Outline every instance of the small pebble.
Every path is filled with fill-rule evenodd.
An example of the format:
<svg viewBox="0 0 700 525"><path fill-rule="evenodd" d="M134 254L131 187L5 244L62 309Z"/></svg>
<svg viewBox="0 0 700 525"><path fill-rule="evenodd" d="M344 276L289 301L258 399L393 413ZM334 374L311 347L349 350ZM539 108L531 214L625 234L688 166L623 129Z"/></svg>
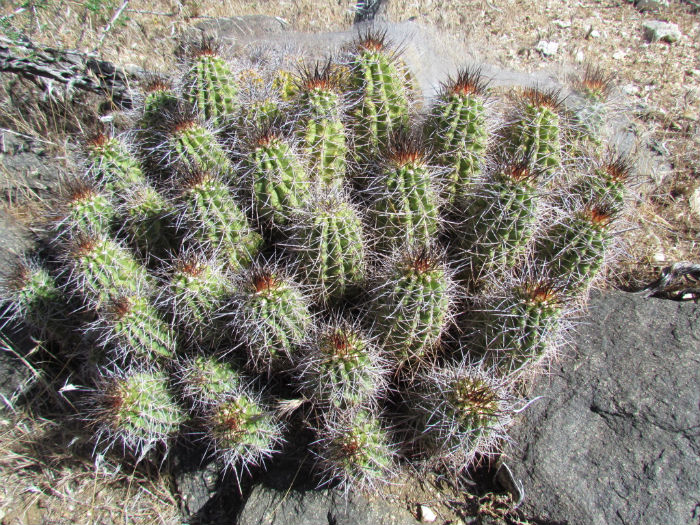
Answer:
<svg viewBox="0 0 700 525"><path fill-rule="evenodd" d="M562 20L554 20L554 25L563 29L568 28L571 26L571 22Z"/></svg>
<svg viewBox="0 0 700 525"><path fill-rule="evenodd" d="M423 505L419 505L419 517L421 522L426 523L431 523L435 521L437 517L434 511L430 507Z"/></svg>

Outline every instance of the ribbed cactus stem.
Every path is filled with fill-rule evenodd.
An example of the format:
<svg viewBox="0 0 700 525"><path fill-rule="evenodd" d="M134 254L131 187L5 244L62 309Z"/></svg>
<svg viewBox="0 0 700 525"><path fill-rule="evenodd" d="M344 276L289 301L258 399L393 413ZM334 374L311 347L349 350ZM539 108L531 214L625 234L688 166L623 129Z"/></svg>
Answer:
<svg viewBox="0 0 700 525"><path fill-rule="evenodd" d="M261 463L276 452L282 443L282 425L262 403L259 398L240 386L235 392L227 394L215 405L210 408L205 416L208 435L218 456L222 459L226 467L239 474Z"/></svg>
<svg viewBox="0 0 700 525"><path fill-rule="evenodd" d="M106 383L99 388L101 392L98 396L95 417L97 423L101 425L99 431L106 438L111 438L113 442L118 441L142 455L159 443L167 444L179 430L180 425L185 421L185 415L175 401L169 389L169 381L165 372L156 369L144 371L136 371L107 378Z"/></svg>
<svg viewBox="0 0 700 525"><path fill-rule="evenodd" d="M365 276L366 270L364 238L360 216L340 192L319 197L295 218L295 224L289 228L291 235L289 243L291 249L296 252L300 272L304 281L323 302L341 297L359 285Z"/></svg>
<svg viewBox="0 0 700 525"><path fill-rule="evenodd" d="M269 268L254 268L245 277L240 295L234 305L231 324L245 344L248 352L248 366L255 371L260 372L291 368L292 358L301 343L307 338L312 327L312 321L306 298L295 283L277 271Z"/></svg>
<svg viewBox="0 0 700 525"><path fill-rule="evenodd" d="M145 93L143 103L143 115L141 121L141 127L147 130L158 127L162 123L163 115L176 110L179 104L179 99L171 84L167 79L159 78L155 78L145 86Z"/></svg>
<svg viewBox="0 0 700 525"><path fill-rule="evenodd" d="M410 411L414 418L420 447L429 464L440 463L451 468L461 469L470 466L479 455L483 456L492 452L499 439L503 438L513 416L512 398L507 389L507 383L494 377L494 371L471 364L467 361L455 365L426 372L419 377L418 385L408 396Z"/></svg>
<svg viewBox="0 0 700 525"><path fill-rule="evenodd" d="M199 48L191 59L185 81L185 98L197 108L204 118L219 126L224 124L238 114L237 97L238 89L235 76L226 61L216 53L215 49L205 44Z"/></svg>
<svg viewBox="0 0 700 525"><path fill-rule="evenodd" d="M370 340L358 327L342 320L337 320L318 329L304 346L303 354L299 359L297 371L303 392L316 403L324 407L330 406L337 410L348 411L375 404L375 399L386 387L386 379L387 365L374 341Z"/></svg>
<svg viewBox="0 0 700 525"><path fill-rule="evenodd" d="M383 168L378 177L370 183L368 192L371 196L370 214L377 237L377 246L381 251L390 252L401 245L418 246L429 246L435 238L439 230L439 191L435 184L435 179L419 140L406 134L395 135Z"/></svg>
<svg viewBox="0 0 700 525"><path fill-rule="evenodd" d="M612 240L612 232L611 227L615 218L614 210L604 205L594 204L577 211L554 226L544 234L537 252L538 257L548 268L552 277L560 279L569 291L578 291L587 286L598 274L604 265L607 252Z"/></svg>
<svg viewBox="0 0 700 525"><path fill-rule="evenodd" d="M409 92L402 66L394 53L388 48L384 34L375 34L368 32L357 41L355 54L350 66L350 86L356 99L355 108L352 113L352 124L355 135L356 152L361 159L367 160L388 145L391 137L396 131L407 124L409 115Z"/></svg>
<svg viewBox="0 0 700 525"><path fill-rule="evenodd" d="M75 285L85 301L97 307L119 292L130 292L141 293L153 280L148 275L145 268L136 260L132 254L119 243L104 236L91 235L80 237L74 240L66 256L67 268L71 283Z"/></svg>
<svg viewBox="0 0 700 525"><path fill-rule="evenodd" d="M195 171L184 176L180 182L180 195L178 199L179 218L178 222L187 241L201 247L210 255L215 255L230 269L237 270L248 267L261 248L263 238L251 228L245 215L238 206L229 188L214 172Z"/></svg>
<svg viewBox="0 0 700 525"><path fill-rule="evenodd" d="M174 357L176 350L176 339L171 325L165 322L162 316L144 293L115 293L110 298L100 309L98 323L101 330L101 340L115 355L119 360L131 360L142 363L149 363L164 359L170 359Z"/></svg>
<svg viewBox="0 0 700 525"><path fill-rule="evenodd" d="M281 138L275 131L269 129L262 132L255 141L254 147L248 158L250 184L256 213L261 221L281 225L289 223L293 214L301 210L305 203L309 202L311 195L311 181L298 156L289 143Z"/></svg>
<svg viewBox="0 0 700 525"><path fill-rule="evenodd" d="M394 474L396 456L389 433L382 425L379 419L367 410L345 412L336 418L330 417L323 421L323 427L318 430L320 438L317 442L317 454L325 483L338 482L341 489L347 491L351 488L362 491L370 490L390 481Z"/></svg>
<svg viewBox="0 0 700 525"><path fill-rule="evenodd" d="M63 195L63 216L57 226L58 236L95 235L109 235L113 219L115 215L115 210L109 197L98 190L93 183L83 179L77 179L66 184L62 191Z"/></svg>
<svg viewBox="0 0 700 525"><path fill-rule="evenodd" d="M484 337L482 342L488 362L496 364L503 374L518 373L530 365L536 364L540 359L557 350L561 328L560 322L565 313L566 296L548 280L527 280L507 290L504 297L494 297L483 309L484 313L481 328Z"/></svg>
<svg viewBox="0 0 700 525"><path fill-rule="evenodd" d="M448 271L438 256L426 251L404 254L400 259L391 264L382 283L376 287L372 304L379 339L394 360L400 364L423 357L436 347L447 327L450 317L450 310L453 299L453 285Z"/></svg>
<svg viewBox="0 0 700 525"><path fill-rule="evenodd" d="M124 223L123 232L142 259L146 259L150 256L162 257L177 246L174 219L175 208L154 188L146 183L131 188L125 195L121 213Z"/></svg>
<svg viewBox="0 0 700 525"><path fill-rule="evenodd" d="M347 147L345 127L342 120L342 101L338 76L330 62L323 69L318 66L313 70L307 70L301 77L299 82L301 86L296 97L298 109L301 115L296 131L301 141L301 145L310 163L310 171L313 178L318 180L329 189L341 189L345 180Z"/></svg>
<svg viewBox="0 0 700 525"><path fill-rule="evenodd" d="M537 208L540 196L537 174L524 163L506 165L489 177L483 185L476 189L464 212L466 219L460 229L459 247L463 250L460 255L469 278L479 278L492 272L514 267L522 258L535 230L537 218Z"/></svg>
<svg viewBox="0 0 700 525"><path fill-rule="evenodd" d="M103 134L99 134L88 140L87 145L88 166L87 177L95 180L108 195L113 195L118 202L121 192L129 189L132 185L145 183L145 178L138 161L131 153L126 143L115 137L109 137Z"/></svg>
<svg viewBox="0 0 700 525"><path fill-rule="evenodd" d="M177 116L170 127L170 131L167 141L161 145L161 155L166 165L178 166L185 169L191 170L214 171L226 177L232 177L233 173L231 163L222 147L218 142L212 131L188 115Z"/></svg>
<svg viewBox="0 0 700 525"><path fill-rule="evenodd" d="M488 142L486 105L486 83L479 70L464 69L453 79L444 84L441 93L431 109L427 127L430 142L439 164L447 169L444 178L443 192L447 201L453 203L470 195L473 184L480 174L485 161Z"/></svg>
<svg viewBox="0 0 700 525"><path fill-rule="evenodd" d="M232 284L216 263L193 253L186 253L175 262L170 274L169 291L173 314L178 327L187 340L191 340L195 342L216 342L221 340L226 336L221 317L217 315L226 300L233 290Z"/></svg>
<svg viewBox="0 0 700 525"><path fill-rule="evenodd" d="M546 92L533 88L523 90L520 111L512 127L511 132L511 152L515 158L519 158L528 162L532 170L539 171L549 176L554 175L561 166L561 146L560 131L561 125L558 111L561 104L558 98L558 92L554 91Z"/></svg>
<svg viewBox="0 0 700 525"><path fill-rule="evenodd" d="M179 383L183 391L184 396L192 406L198 409L210 407L220 402L228 396L237 392L242 384L242 377L231 364L215 356L196 355L195 357L183 360L179 366L178 375Z"/></svg>

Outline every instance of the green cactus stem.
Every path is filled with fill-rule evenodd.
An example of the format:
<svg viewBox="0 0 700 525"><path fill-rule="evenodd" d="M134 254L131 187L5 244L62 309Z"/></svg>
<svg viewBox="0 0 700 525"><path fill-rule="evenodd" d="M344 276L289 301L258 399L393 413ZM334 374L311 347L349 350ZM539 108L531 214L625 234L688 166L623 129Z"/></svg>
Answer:
<svg viewBox="0 0 700 525"><path fill-rule="evenodd" d="M66 270L69 276L69 289L78 291L84 300L94 307L98 307L117 293L128 292L140 293L148 287L152 282L145 269L133 256L130 252L117 242L105 236L91 235L79 237L73 241L66 255Z"/></svg>
<svg viewBox="0 0 700 525"><path fill-rule="evenodd" d="M552 177L561 166L561 155L560 122L559 111L561 104L558 91L550 91L544 92L534 88L528 88L523 91L518 115L510 130L510 152L514 158L527 161L531 170L540 172Z"/></svg>
<svg viewBox="0 0 700 525"><path fill-rule="evenodd" d="M113 219L115 215L115 210L108 196L98 191L94 184L82 178L78 178L65 184L62 190L62 217L56 227L59 237L64 236L73 237L77 235L109 235Z"/></svg>
<svg viewBox="0 0 700 525"><path fill-rule="evenodd" d="M291 232L289 246L296 254L299 270L304 282L322 302L340 298L358 287L365 276L366 271L364 239L361 221L358 213L340 193L322 195L295 217L295 223L287 229Z"/></svg>
<svg viewBox="0 0 700 525"><path fill-rule="evenodd" d="M144 84L143 113L140 124L143 130L147 130L156 128L163 122L163 116L176 110L179 105L179 99L170 82L167 78L156 76Z"/></svg>
<svg viewBox="0 0 700 525"><path fill-rule="evenodd" d="M234 369L232 365L215 356L198 355L181 361L178 368L178 377L184 396L196 410L205 409L219 403L228 396L238 391L242 383L241 375Z"/></svg>
<svg viewBox="0 0 700 525"><path fill-rule="evenodd" d="M382 425L379 419L367 410L345 412L339 415L323 418L321 427L317 429L319 436L316 446L316 453L323 478L322 484L338 482L340 488L346 492L352 489L362 491L374 490L382 484L390 482L396 467L395 460L396 454L393 447L390 434Z"/></svg>
<svg viewBox="0 0 700 525"><path fill-rule="evenodd" d="M290 368L293 356L299 346L308 336L312 328L312 320L307 300L294 282L274 269L256 267L247 273L241 286L242 291L234 304L231 323L248 350L248 367L257 372L262 372Z"/></svg>
<svg viewBox="0 0 700 525"><path fill-rule="evenodd" d="M147 184L136 185L126 193L121 211L124 225L122 231L129 240L131 245L143 260L147 260L151 257L161 258L176 248L177 238L174 220L175 208L156 189Z"/></svg>
<svg viewBox="0 0 700 525"><path fill-rule="evenodd" d="M179 430L180 425L185 421L185 416L169 391L168 377L164 372L156 369L151 370L127 372L108 377L98 389L97 407L93 417L99 426L99 437L111 439L113 445L119 442L143 456L157 444L167 444Z"/></svg>
<svg viewBox="0 0 700 525"><path fill-rule="evenodd" d="M304 346L303 353L298 362L297 373L302 392L318 405L342 411L356 410L361 407L372 406L376 403L376 398L386 389L388 367L375 343L371 340L355 325L341 319L337 319L318 329Z"/></svg>
<svg viewBox="0 0 700 525"><path fill-rule="evenodd" d="M110 349L118 360L131 360L141 363L173 358L176 351L176 339L172 328L166 321L144 293L120 293L116 292L100 309L98 322L101 332L101 342Z"/></svg>
<svg viewBox="0 0 700 525"><path fill-rule="evenodd" d="M227 185L214 172L194 171L183 176L180 181L180 194L177 200L179 215L177 220L187 241L201 247L210 255L216 255L229 269L236 270L248 267L262 246L262 237L251 228L245 215L236 203L232 194Z"/></svg>
<svg viewBox="0 0 700 525"><path fill-rule="evenodd" d="M473 464L477 458L493 453L498 441L504 438L513 415L512 396L508 393L507 382L496 378L493 370L484 369L466 361L453 366L436 369L424 373L419 377L418 386L408 394L410 409L419 435L417 441L428 464L441 464L447 467L460 470Z"/></svg>
<svg viewBox="0 0 700 525"><path fill-rule="evenodd" d="M226 337L222 319L216 316L228 297L234 291L232 283L215 262L194 253L185 253L174 263L169 275L169 301L171 305L175 322L186 339L196 342L218 343Z"/></svg>
<svg viewBox="0 0 700 525"><path fill-rule="evenodd" d="M505 165L488 178L483 185L476 189L464 212L466 219L460 227L459 258L464 261L463 276L470 280L477 280L494 271L504 271L517 265L525 253L534 233L538 217L537 209L540 198L537 173L530 170L525 163Z"/></svg>
<svg viewBox="0 0 700 525"><path fill-rule="evenodd" d="M247 159L250 183L256 215L263 222L270 222L276 225L282 226L289 223L293 214L299 211L309 201L311 196L310 179L299 158L289 143L285 141L272 129L268 128L260 133L254 142L254 146Z"/></svg>
<svg viewBox="0 0 700 525"><path fill-rule="evenodd" d="M417 246L428 246L432 244L439 230L439 191L435 186L433 173L428 164L419 140L407 134L401 133L394 138L381 173L371 184L367 193L371 195L370 215L377 237L377 248L382 251L389 252L402 245Z"/></svg>
<svg viewBox="0 0 700 525"><path fill-rule="evenodd" d="M353 95L356 99L354 103L355 108L352 112L352 125L355 137L356 154L362 159L366 160L388 146L390 138L396 131L408 123L409 115L409 92L407 84L407 78L402 65L394 53L389 48L384 33L367 32L356 41L354 57L350 66L350 86Z"/></svg>
<svg viewBox="0 0 700 525"><path fill-rule="evenodd" d="M449 272L438 256L424 250L418 252L410 252L391 264L385 276L375 289L372 307L379 339L392 358L400 364L424 357L437 346L450 321L450 311L453 300L454 287Z"/></svg>
<svg viewBox="0 0 700 525"><path fill-rule="evenodd" d="M623 155L615 155L611 153L601 162L594 162L589 172L580 174L578 180L569 188L567 196L575 201L590 205L597 204L602 204L615 213L621 213L624 209L627 185L631 176L632 166L628 158Z"/></svg>
<svg viewBox="0 0 700 525"><path fill-rule="evenodd" d="M314 70L306 70L297 81L299 88L296 97L296 103L300 116L297 125L297 134L301 141L301 147L309 161L309 168L313 178L318 180L329 189L341 189L345 181L347 148L345 127L341 118L343 112L339 77L336 69L330 61L322 68L317 64Z"/></svg>
<svg viewBox="0 0 700 525"><path fill-rule="evenodd" d="M565 315L566 296L548 280L525 280L507 289L502 297L485 298L486 304L479 308L483 312L479 316L481 334L484 340L478 345L484 349L487 362L495 364L503 375L518 374L547 357L556 352L563 326L561 322Z"/></svg>
<svg viewBox="0 0 700 525"><path fill-rule="evenodd" d="M238 114L237 96L238 90L235 76L227 62L219 55L211 43L205 42L195 48L190 59L189 68L185 76L185 97L203 116L207 120L221 127Z"/></svg>
<svg viewBox="0 0 700 525"><path fill-rule="evenodd" d="M585 289L595 278L603 268L609 248L613 239L612 225L616 217L614 209L604 205L593 204L582 208L570 216L563 219L544 234L538 246L537 257L548 269L551 276L564 282L567 290L573 292Z"/></svg>
<svg viewBox="0 0 700 525"><path fill-rule="evenodd" d="M481 75L480 70L468 68L460 71L456 77L443 85L441 92L431 109L427 125L428 138L439 165L448 169L444 177L443 191L446 201L453 203L469 196L476 180L480 176L485 159L488 143L486 100L487 83Z"/></svg>
<svg viewBox="0 0 700 525"><path fill-rule="evenodd" d="M95 180L106 193L113 196L118 203L122 192L129 189L132 185L145 183L145 178L138 161L130 152L127 144L115 137L109 137L103 134L98 134L88 140L86 145L87 155L87 178Z"/></svg>
<svg viewBox="0 0 700 525"><path fill-rule="evenodd" d="M209 408L205 417L205 423L208 435L218 456L222 459L226 467L241 475L243 471L248 471L251 467L260 465L267 458L273 455L283 442L282 434L283 428L279 420L264 406L259 398L240 386L235 392L228 394L215 405Z"/></svg>
<svg viewBox="0 0 700 525"><path fill-rule="evenodd" d="M169 131L166 141L159 147L162 164L188 170L213 171L219 173L228 178L234 177L232 167L225 151L218 142L213 132L202 124L194 117L186 112L170 118Z"/></svg>

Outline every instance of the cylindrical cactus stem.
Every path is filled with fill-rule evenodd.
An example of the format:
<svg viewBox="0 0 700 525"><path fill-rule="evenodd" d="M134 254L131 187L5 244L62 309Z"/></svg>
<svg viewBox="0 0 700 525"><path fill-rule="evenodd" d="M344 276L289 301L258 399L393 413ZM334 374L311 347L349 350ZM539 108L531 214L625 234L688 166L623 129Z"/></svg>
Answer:
<svg viewBox="0 0 700 525"><path fill-rule="evenodd" d="M329 414L320 418L314 452L317 456L322 479L322 485L331 485L337 483L340 489L347 493L351 490L362 491L369 491L391 481L396 472L396 454L391 435L378 417L368 410L357 410Z"/></svg>
<svg viewBox="0 0 700 525"><path fill-rule="evenodd" d="M611 152L601 161L593 162L589 169L579 175L577 180L567 189L565 199L580 203L589 204L599 203L608 207L616 213L622 212L624 208L626 195L626 188L632 172L632 164L626 156L619 154L615 154Z"/></svg>
<svg viewBox="0 0 700 525"><path fill-rule="evenodd" d="M342 189L345 179L347 150L345 126L341 117L343 112L341 89L337 69L329 60L324 67L317 64L314 69L305 69L297 81L299 88L296 97L296 105L300 116L296 125L297 133L301 142L301 147L309 161L310 172L313 178L329 189Z"/></svg>
<svg viewBox="0 0 700 525"><path fill-rule="evenodd" d="M394 361L400 365L424 357L437 347L451 320L451 310L455 299L456 291L450 271L442 261L442 256L433 249L425 249L415 250L409 249L388 264L374 290L371 307L375 320L375 329L379 336L379 340Z"/></svg>
<svg viewBox="0 0 700 525"><path fill-rule="evenodd" d="M151 362L173 359L176 352L176 337L171 325L167 323L155 307L146 293L129 291L122 293L116 291L100 308L96 325L100 335L100 341L114 356L118 361Z"/></svg>
<svg viewBox="0 0 700 525"><path fill-rule="evenodd" d="M68 284L65 289L69 292L78 291L84 301L94 307L98 307L116 293L126 291L141 292L152 282L152 278L147 274L145 267L140 264L129 251L117 242L105 236L95 235L82 235L72 241L65 255L66 266L65 270L68 275Z"/></svg>
<svg viewBox="0 0 700 525"><path fill-rule="evenodd" d="M217 356L207 356L199 354L189 358L181 359L178 365L177 378L184 397L195 410L200 411L219 403L228 396L237 393L243 383L241 374L229 363Z"/></svg>
<svg viewBox="0 0 700 525"><path fill-rule="evenodd" d="M460 234L457 248L463 265L462 276L469 280L477 281L493 272L499 273L515 266L521 261L534 234L538 218L538 205L540 201L540 193L538 185L538 173L529 168L526 162L520 163L505 163L485 179L484 183L474 190L473 197L467 203L464 211L465 221L457 228Z"/></svg>
<svg viewBox="0 0 700 525"><path fill-rule="evenodd" d="M64 236L69 238L81 235L109 235L112 225L112 221L115 215L115 209L109 196L100 192L93 182L85 178L75 178L64 183L61 192L62 205L59 211L60 217L55 227L59 238Z"/></svg>
<svg viewBox="0 0 700 525"><path fill-rule="evenodd" d="M9 321L19 321L27 323L36 332L39 337L67 341L71 339L69 335L72 323L69 319L69 307L68 300L47 268L35 258L19 258L9 271L0 276L0 304L5 303L5 309L1 311L2 317Z"/></svg>
<svg viewBox="0 0 700 525"><path fill-rule="evenodd" d="M92 424L96 426L98 444L104 441L108 449L118 445L132 450L141 458L157 445L168 445L178 432L181 424L185 421L185 415L170 392L168 376L162 371L154 367L153 369L136 369L124 372L112 373L103 378L101 383L96 389L94 403L88 416Z"/></svg>
<svg viewBox="0 0 700 525"><path fill-rule="evenodd" d="M165 121L162 125L166 131L162 142L158 147L158 156L161 165L178 169L209 171L215 171L230 180L233 176L233 169L226 152L216 138L215 134L204 124L200 121L196 114L186 108L180 108L177 112L164 116Z"/></svg>
<svg viewBox="0 0 700 525"><path fill-rule="evenodd" d="M252 148L246 160L248 171L248 186L251 193L255 213L259 220L281 226L289 223L293 214L298 211L311 199L311 183L309 175L291 144L286 140L271 126L256 133Z"/></svg>
<svg viewBox="0 0 700 525"><path fill-rule="evenodd" d="M486 362L496 365L502 375L519 374L556 354L566 327L566 317L571 309L566 306L572 302L562 290L556 287L549 278L517 277L514 282L504 286L502 290L480 300L476 306L472 320L475 324L473 333L480 334L480 338L473 347L474 351L483 351Z"/></svg>
<svg viewBox="0 0 700 525"><path fill-rule="evenodd" d="M548 269L551 276L561 281L569 292L579 292L586 289L597 276L603 267L614 237L612 229L616 215L614 209L604 204L593 203L585 206L564 218L545 232L538 243L536 256Z"/></svg>
<svg viewBox="0 0 700 525"><path fill-rule="evenodd" d="M233 391L220 398L218 402L210 406L205 412L205 425L208 437L216 454L223 462L226 468L231 470L240 478L243 472L260 465L268 458L278 451L284 441L282 423L269 408L264 405L260 397L244 386L240 386Z"/></svg>
<svg viewBox="0 0 700 525"><path fill-rule="evenodd" d="M137 254L144 260L148 260L150 257L163 258L165 254L175 249L177 244L177 234L174 221L175 208L157 190L147 183L136 185L124 194L123 201L120 211L123 222L122 232L127 238Z"/></svg>
<svg viewBox="0 0 700 525"><path fill-rule="evenodd" d="M121 193L136 184L143 184L146 180L138 161L131 153L127 144L117 137L109 137L105 134L99 133L89 139L86 144L87 156L87 178L95 180L106 193L113 196L116 202L119 202Z"/></svg>
<svg viewBox="0 0 700 525"><path fill-rule="evenodd" d="M238 206L229 188L215 172L196 170L182 175L178 182L180 195L177 199L178 216L177 221L181 228L185 241L200 247L208 254L215 255L229 268L235 271L249 266L262 247L262 237L250 227L245 214Z"/></svg>
<svg viewBox="0 0 700 525"><path fill-rule="evenodd" d="M172 83L168 78L161 76L154 76L147 81L143 87L144 92L143 97L143 112L140 122L141 132L146 134L161 125L163 121L163 115L169 114L177 110L179 103L179 99L177 94L173 88Z"/></svg>
<svg viewBox="0 0 700 525"><path fill-rule="evenodd" d="M295 220L286 228L289 236L287 246L296 253L299 272L305 284L309 286L311 293L324 303L340 298L357 288L366 275L366 252L363 232L360 216L347 199L340 191L326 194L317 195L311 203L295 216Z"/></svg>
<svg viewBox="0 0 700 525"><path fill-rule="evenodd" d="M615 75L604 72L600 67L588 63L584 73L574 87L583 98L583 103L575 106L573 113L576 126L577 136L586 139L598 147L603 141L603 132L608 116L608 98L612 90Z"/></svg>
<svg viewBox="0 0 700 525"><path fill-rule="evenodd" d="M291 367L293 358L300 344L306 339L314 327L307 299L296 284L279 270L264 266L256 266L242 276L239 293L233 301L231 317L231 326L248 351L248 367L257 372L270 372Z"/></svg>
<svg viewBox="0 0 700 525"><path fill-rule="evenodd" d="M222 126L237 116L238 110L237 98L238 88L235 76L229 65L219 54L216 44L210 40L202 40L199 44L190 45L187 53L189 61L187 70L185 74L184 87L185 98L196 108L205 119L211 122L216 126Z"/></svg>
<svg viewBox="0 0 700 525"><path fill-rule="evenodd" d="M370 182L367 192L370 199L370 219L377 237L376 241L378 250L388 253L402 245L419 246L428 246L433 243L440 228L439 215L440 197L440 189L436 187L433 169L429 165L420 137L407 130L402 130L393 136L379 175Z"/></svg>
<svg viewBox="0 0 700 525"><path fill-rule="evenodd" d="M395 131L409 123L409 90L406 73L395 52L391 50L386 38L386 33L368 31L355 42L354 57L350 65L350 87L354 101L354 108L351 112L356 154L360 160L368 160L377 153L388 146L390 138Z"/></svg>
<svg viewBox="0 0 700 525"><path fill-rule="evenodd" d="M303 347L296 369L302 393L319 406L341 411L357 410L362 407L375 406L377 397L387 388L387 374L390 370L389 364L382 355L375 341L369 338L360 328L360 323L337 317L313 332Z"/></svg>
<svg viewBox="0 0 700 525"><path fill-rule="evenodd" d="M504 439L514 413L513 398L509 391L507 380L498 378L497 372L463 360L457 365L430 370L420 374L416 385L405 397L417 436L415 440L428 465L441 465L452 469L461 470L472 465L475 460L493 453L500 440Z"/></svg>
<svg viewBox="0 0 700 525"><path fill-rule="evenodd" d="M487 81L483 78L479 69L466 68L459 71L456 77L448 79L431 109L426 128L429 141L438 163L447 169L444 176L443 193L446 201L453 203L470 195L474 184L480 175L485 161L488 142L487 111Z"/></svg>
<svg viewBox="0 0 700 525"><path fill-rule="evenodd" d="M168 272L168 302L173 314L174 320L184 338L195 343L217 343L222 341L227 334L219 311L233 291L233 283L215 260L193 251L188 251L181 254L172 264Z"/></svg>
<svg viewBox="0 0 700 525"><path fill-rule="evenodd" d="M531 170L541 172L549 177L553 176L562 165L561 126L559 112L561 105L558 90L542 91L536 88L528 88L523 90L518 106L515 121L511 124L509 149L513 157L527 162Z"/></svg>

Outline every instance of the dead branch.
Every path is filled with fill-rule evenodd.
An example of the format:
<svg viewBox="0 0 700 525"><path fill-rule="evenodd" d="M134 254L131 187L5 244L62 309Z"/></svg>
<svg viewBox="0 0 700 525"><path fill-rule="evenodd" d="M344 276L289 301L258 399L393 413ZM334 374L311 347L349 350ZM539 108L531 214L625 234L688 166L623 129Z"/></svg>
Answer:
<svg viewBox="0 0 700 525"><path fill-rule="evenodd" d="M146 72L140 71L127 73L110 62L101 60L89 55L75 51L36 46L27 40L14 41L0 36L0 72L14 73L30 80L46 91L51 90L53 82L65 85L67 89L80 89L106 96L116 105L123 108L131 108L133 103L129 83L142 77Z"/></svg>

